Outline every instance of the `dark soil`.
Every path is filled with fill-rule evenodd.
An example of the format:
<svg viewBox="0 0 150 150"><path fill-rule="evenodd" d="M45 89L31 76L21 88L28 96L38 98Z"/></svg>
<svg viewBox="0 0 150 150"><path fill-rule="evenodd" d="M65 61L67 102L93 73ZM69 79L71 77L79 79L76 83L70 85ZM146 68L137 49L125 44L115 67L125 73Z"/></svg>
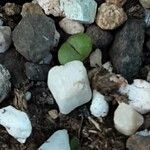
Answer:
<svg viewBox="0 0 150 150"><path fill-rule="evenodd" d="M5 101L0 104L0 108L9 105L13 105L17 108L23 110L28 114L32 124L33 129L31 136L27 140L26 144L21 144L17 142L14 138L10 136L4 128L0 125L0 150L35 150L43 143L47 140L52 133L59 129L63 129L64 128L68 130L70 138L71 139L75 137L79 139L80 146L80 150L125 150L127 137L118 133L114 128L113 119L113 113L118 104L111 102L110 105L110 111L107 117L103 119L94 118L90 114L88 110L89 105L83 106L78 108L68 115L59 114L59 116L56 120L52 119L48 113L52 109L58 109L58 108L49 90L48 89L46 81L44 82L35 82L29 81L25 75L25 70L24 65L26 61L15 49L13 45L5 54L0 54L0 63L6 66L10 72L12 77L12 83L13 85L12 90L9 96ZM4 24L9 26L13 29L17 25L21 18L21 16L16 16L10 17L6 16L2 10L3 5L8 2L14 2L22 6L26 2L31 0L0 0L0 9L4 16ZM127 4L125 5L125 9L129 17L139 18L143 17L143 9L139 4L137 0L128 0ZM20 94L29 91L32 93L32 99L28 102L24 101L21 96L17 97L16 91ZM61 35L62 43L69 36L62 31L61 32L58 26L57 27L59 19L52 18L56 21L57 28ZM53 54L53 59L52 66L58 64L57 59L57 49L52 52ZM148 60L147 56L150 56L150 52L145 52L143 59L146 65L150 60ZM96 0L101 4L102 0ZM88 64L86 68L89 68ZM113 34L115 35L115 30Z"/></svg>

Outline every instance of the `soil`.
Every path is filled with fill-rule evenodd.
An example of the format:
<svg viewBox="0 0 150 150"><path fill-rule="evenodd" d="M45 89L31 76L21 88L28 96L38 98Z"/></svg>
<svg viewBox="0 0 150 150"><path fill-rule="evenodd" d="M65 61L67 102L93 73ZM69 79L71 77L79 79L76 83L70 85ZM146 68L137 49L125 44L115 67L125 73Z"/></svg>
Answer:
<svg viewBox="0 0 150 150"><path fill-rule="evenodd" d="M44 82L33 82L28 80L25 75L24 65L26 61L15 49L13 44L9 51L4 54L0 54L0 63L5 65L11 73L12 77L12 81L13 85L12 90L9 96L5 101L1 103L0 108L5 106L12 105L24 111L28 114L32 124L33 129L31 136L27 140L26 144L21 144L17 142L14 138L10 136L4 128L0 125L0 150L35 150L50 137L52 133L59 129L63 129L64 128L68 130L70 138L71 139L75 137L79 140L80 146L80 150L126 150L126 141L128 137L118 133L114 128L113 119L113 115L114 111L118 104L111 102L110 106L110 110L108 115L105 119L95 118L89 114L89 104L82 106L78 108L68 115L59 114L59 116L56 120L52 119L48 113L52 109L58 109L58 108L49 90L48 89L46 81ZM139 18L143 16L143 9L139 5L137 0L129 0L125 6L126 11L130 17L134 17ZM6 16L1 7L9 1L5 0L0 0L0 11L5 17L4 23L9 26L13 29L17 25L21 18L21 15L10 17ZM55 20L57 28L61 35L62 43L69 36L59 29L58 24L59 19L50 16ZM25 91L30 91L32 94L32 99L26 103L21 94L27 92ZM10 0L9 2L14 2L22 6L26 2L31 0ZM56 53L56 51L52 51L53 55L55 61L52 62L52 66L58 64ZM143 58L146 65L148 63L147 56L150 53L146 52ZM87 68L89 68L88 63L87 64ZM134 7L138 5L140 7Z"/></svg>

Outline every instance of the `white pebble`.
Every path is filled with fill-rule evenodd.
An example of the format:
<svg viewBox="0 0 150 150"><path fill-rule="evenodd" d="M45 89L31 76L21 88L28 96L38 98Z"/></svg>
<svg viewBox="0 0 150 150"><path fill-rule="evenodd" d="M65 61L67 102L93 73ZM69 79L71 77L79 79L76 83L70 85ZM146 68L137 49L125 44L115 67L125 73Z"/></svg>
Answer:
<svg viewBox="0 0 150 150"><path fill-rule="evenodd" d="M62 12L60 8L60 2L59 1L61 0L37 0L38 3L42 8L45 12L46 15L50 15L51 14L55 16L55 17L62 16Z"/></svg>
<svg viewBox="0 0 150 150"><path fill-rule="evenodd" d="M31 92L27 91L25 94L25 98L28 102L30 100L32 96Z"/></svg>
<svg viewBox="0 0 150 150"><path fill-rule="evenodd" d="M90 58L90 66L93 67L101 67L102 65L102 53L100 49L96 49L95 51L91 53Z"/></svg>
<svg viewBox="0 0 150 150"><path fill-rule="evenodd" d="M115 111L114 116L114 120L115 128L121 133L128 136L134 134L142 124L143 124L144 120L143 116L137 112L130 106L124 103L120 103L116 110Z"/></svg>
<svg viewBox="0 0 150 150"><path fill-rule="evenodd" d="M146 129L141 131L140 131L136 133L138 135L146 137L146 136L150 136L150 131Z"/></svg>
<svg viewBox="0 0 150 150"><path fill-rule="evenodd" d="M107 62L101 66L103 66L103 68L105 68L108 72L112 73L113 72L113 68L111 62Z"/></svg>
<svg viewBox="0 0 150 150"><path fill-rule="evenodd" d="M37 150L70 150L69 140L69 136L67 132L67 130L63 129L64 130L59 130L54 133L39 149Z"/></svg>
<svg viewBox="0 0 150 150"><path fill-rule="evenodd" d="M142 114L144 114L148 112L150 112L150 83L144 80L139 79L135 79L133 83L130 85L127 84L127 85L120 88L120 92L123 94L127 94L130 101L129 100L129 105L130 105L135 109Z"/></svg>
<svg viewBox="0 0 150 150"><path fill-rule="evenodd" d="M23 112L18 110L11 106L7 106L7 107L0 109L0 125L4 126L9 134L15 138L15 139L21 143L25 143L26 140L30 135L32 131L32 128L31 123L26 113Z"/></svg>
<svg viewBox="0 0 150 150"><path fill-rule="evenodd" d="M11 40L11 31L10 27L6 26L0 26L0 53L4 53L7 49L8 51L9 46L10 48Z"/></svg>
<svg viewBox="0 0 150 150"><path fill-rule="evenodd" d="M77 107L82 105L90 101L92 95L87 74L87 72L82 62L80 61L73 61L64 65L58 66L53 67L49 72L48 77L48 86L54 97L59 107L61 113L66 114L70 113L73 110Z"/></svg>
<svg viewBox="0 0 150 150"><path fill-rule="evenodd" d="M84 26L80 23L76 21L65 18L63 19L59 22L60 27L67 33L73 35L71 34L83 33L84 31Z"/></svg>
<svg viewBox="0 0 150 150"><path fill-rule="evenodd" d="M107 116L109 110L109 106L106 100L105 101L105 97L100 93L95 90L93 92L93 97L92 102L90 108L91 114L95 116L96 117L103 117Z"/></svg>

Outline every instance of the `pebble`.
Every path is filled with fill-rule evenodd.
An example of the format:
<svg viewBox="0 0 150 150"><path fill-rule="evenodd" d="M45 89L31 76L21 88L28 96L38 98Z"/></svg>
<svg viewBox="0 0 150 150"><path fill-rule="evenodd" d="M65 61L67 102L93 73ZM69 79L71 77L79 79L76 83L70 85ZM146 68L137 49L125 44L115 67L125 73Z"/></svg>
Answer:
<svg viewBox="0 0 150 150"><path fill-rule="evenodd" d="M8 50L11 44L11 30L9 26L0 26L0 53L4 53L7 49Z"/></svg>
<svg viewBox="0 0 150 150"><path fill-rule="evenodd" d="M54 42L53 46L56 47L58 46L60 38L60 35L58 31L56 30L55 29Z"/></svg>
<svg viewBox="0 0 150 150"><path fill-rule="evenodd" d="M91 53L90 58L90 66L93 67L101 67L102 65L102 53L100 49L96 49L95 51Z"/></svg>
<svg viewBox="0 0 150 150"><path fill-rule="evenodd" d="M61 9L64 13L65 14L66 18L74 20L80 21L84 23L90 24L94 22L97 9L97 3L93 0L85 0L87 1L79 0L60 0L60 7Z"/></svg>
<svg viewBox="0 0 150 150"><path fill-rule="evenodd" d="M42 14L40 15L44 14L43 10L42 9L38 4L30 3L26 3L22 6L22 10L21 13L22 17L26 16L28 14Z"/></svg>
<svg viewBox="0 0 150 150"><path fill-rule="evenodd" d="M111 43L113 39L113 38L112 34L108 31L105 31L100 28L99 27L95 25L92 25L88 27L86 31L86 32L91 38L93 42L94 47L97 48L103 49L107 49Z"/></svg>
<svg viewBox="0 0 150 150"><path fill-rule="evenodd" d="M63 19L59 22L59 26L67 33L73 35L71 34L83 33L84 31L84 26L80 23L76 21L65 18Z"/></svg>
<svg viewBox="0 0 150 150"><path fill-rule="evenodd" d="M4 126L9 134L14 137L17 141L21 143L25 143L27 138L29 137L32 131L32 128L31 123L26 113L22 112L23 111L18 110L11 106L6 106L8 107L5 107L1 109L0 110L0 125Z"/></svg>
<svg viewBox="0 0 150 150"><path fill-rule="evenodd" d="M150 82L150 72L149 70L147 77L147 81Z"/></svg>
<svg viewBox="0 0 150 150"><path fill-rule="evenodd" d="M128 97L130 101L129 100L129 105L130 105L137 111L142 114L144 114L148 112L150 112L150 83L144 80L140 79L135 79L133 83L130 85L127 84L127 85L121 87L120 90L121 93L124 94L128 95Z"/></svg>
<svg viewBox="0 0 150 150"><path fill-rule="evenodd" d="M63 129L64 130L59 130L54 133L42 146L39 146L41 147L37 150L60 150L61 147L61 150L72 150L70 149L69 140L69 136L67 130Z"/></svg>
<svg viewBox="0 0 150 150"><path fill-rule="evenodd" d="M31 92L27 91L24 96L26 101L30 101L32 97L32 96Z"/></svg>
<svg viewBox="0 0 150 150"><path fill-rule="evenodd" d="M65 64L66 65L56 66L51 69L50 70L48 76L48 86L54 97L59 107L60 112L64 114L68 114L69 113L77 107L82 105L90 101L92 95L91 90L89 83L89 82L86 69L81 61L74 61L70 62Z"/></svg>
<svg viewBox="0 0 150 150"><path fill-rule="evenodd" d="M19 5L17 5L14 3L6 3L4 7L4 12L5 10L6 15L11 16L20 14L21 9L20 9Z"/></svg>
<svg viewBox="0 0 150 150"><path fill-rule="evenodd" d="M111 62L107 62L102 65L104 69L105 68L108 72L112 73L113 72L113 68Z"/></svg>
<svg viewBox="0 0 150 150"><path fill-rule="evenodd" d="M1 102L6 98L8 94L11 90L11 82L9 81L11 77L9 71L4 67L0 64L0 102Z"/></svg>
<svg viewBox="0 0 150 150"><path fill-rule="evenodd" d="M114 4L121 7L125 4L127 0L106 0L106 3Z"/></svg>
<svg viewBox="0 0 150 150"><path fill-rule="evenodd" d="M52 54L51 53L49 54L44 58L43 59L43 60L38 63L40 64L47 64L47 65L51 63L52 59Z"/></svg>
<svg viewBox="0 0 150 150"><path fill-rule="evenodd" d="M144 20L146 25L146 27L150 27L150 10L149 9L145 9L145 16Z"/></svg>
<svg viewBox="0 0 150 150"><path fill-rule="evenodd" d="M105 3L103 3L98 9L97 17L96 18L96 22L98 26L104 30L111 30L115 29L120 26L127 20L127 16L123 9L123 8L120 7L113 4Z"/></svg>
<svg viewBox="0 0 150 150"><path fill-rule="evenodd" d="M25 68L26 74L29 80L38 81L45 81L47 79L47 75L50 68L50 66L48 65L41 65L28 62L25 63Z"/></svg>
<svg viewBox="0 0 150 150"><path fill-rule="evenodd" d="M143 20L135 19L129 19L123 28L116 34L115 39L112 46L110 50L110 55L112 64L115 71L120 74L124 76L126 79L131 81L138 73L142 63L142 56L143 46L145 35L144 24ZM124 41L126 42L123 42Z"/></svg>
<svg viewBox="0 0 150 150"><path fill-rule="evenodd" d="M126 145L126 146L128 149L129 150L150 150L150 135L148 134L145 136L146 135L142 136L144 135L139 135L139 133L137 134L137 133L128 138Z"/></svg>
<svg viewBox="0 0 150 150"><path fill-rule="evenodd" d="M90 108L91 114L96 117L103 117L107 116L109 110L109 106L104 96L100 93L95 90L93 90L93 95L92 102Z"/></svg>
<svg viewBox="0 0 150 150"><path fill-rule="evenodd" d="M139 0L139 1L142 5L144 8L150 8L150 1L148 0Z"/></svg>
<svg viewBox="0 0 150 150"><path fill-rule="evenodd" d="M56 30L54 21L50 18L44 15L32 14L28 14L27 16L23 17L19 24L16 26L13 32L13 40L17 51L21 54L28 60L34 62L39 62L45 58L50 53L49 51L54 47L55 41L55 34Z"/></svg>
<svg viewBox="0 0 150 150"><path fill-rule="evenodd" d="M54 118L54 120L58 118L59 116L59 114L57 110L55 109L53 109L48 112L48 113L53 120Z"/></svg>
<svg viewBox="0 0 150 150"><path fill-rule="evenodd" d="M128 136L134 134L142 124L143 124L144 120L143 116L137 112L130 106L124 103L120 103L116 110L115 111L114 116L114 120L115 128L121 133Z"/></svg>
<svg viewBox="0 0 150 150"><path fill-rule="evenodd" d="M50 14L56 17L64 16L63 15L63 13L61 9L60 8L60 0L37 0L38 4L41 6L44 11L46 15L50 15Z"/></svg>

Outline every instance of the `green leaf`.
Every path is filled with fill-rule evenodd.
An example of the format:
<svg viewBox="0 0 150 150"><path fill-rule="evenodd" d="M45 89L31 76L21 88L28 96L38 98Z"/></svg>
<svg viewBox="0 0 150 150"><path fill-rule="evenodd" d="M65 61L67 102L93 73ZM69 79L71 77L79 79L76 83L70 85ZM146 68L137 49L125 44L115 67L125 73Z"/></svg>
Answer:
<svg viewBox="0 0 150 150"><path fill-rule="evenodd" d="M58 59L61 64L64 64L71 61L76 60L80 60L82 61L86 59L89 55L92 49L92 41L91 39L87 34L83 33L79 33L74 35L69 38L68 39L60 48L58 52Z"/></svg>
<svg viewBox="0 0 150 150"><path fill-rule="evenodd" d="M78 138L74 137L73 137L70 143L71 150L79 150L80 146Z"/></svg>

